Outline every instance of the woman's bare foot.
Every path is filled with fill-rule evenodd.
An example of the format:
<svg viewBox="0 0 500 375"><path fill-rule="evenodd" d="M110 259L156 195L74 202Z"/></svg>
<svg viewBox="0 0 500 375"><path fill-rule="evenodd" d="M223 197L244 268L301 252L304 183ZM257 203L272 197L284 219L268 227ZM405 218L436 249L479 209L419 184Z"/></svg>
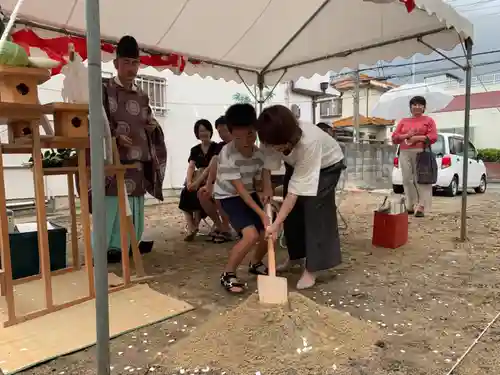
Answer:
<svg viewBox="0 0 500 375"><path fill-rule="evenodd" d="M307 289L312 287L315 285L316 279L315 275L306 270L305 269L302 275L297 284L297 289L300 290Z"/></svg>

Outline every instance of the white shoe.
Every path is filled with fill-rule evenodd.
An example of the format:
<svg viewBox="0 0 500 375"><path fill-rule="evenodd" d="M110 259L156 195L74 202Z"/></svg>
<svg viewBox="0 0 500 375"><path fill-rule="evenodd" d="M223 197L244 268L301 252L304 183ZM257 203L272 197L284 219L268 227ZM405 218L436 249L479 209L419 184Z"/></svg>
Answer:
<svg viewBox="0 0 500 375"><path fill-rule="evenodd" d="M305 263L305 258L301 258L301 259L292 260L288 259L283 263L277 266L276 269L277 272L285 272L290 270L293 268L300 268L304 267Z"/></svg>
<svg viewBox="0 0 500 375"><path fill-rule="evenodd" d="M311 273L306 270L304 270L304 272L298 282L296 287L298 290L302 290L310 288L314 286L316 281L316 276L312 273Z"/></svg>

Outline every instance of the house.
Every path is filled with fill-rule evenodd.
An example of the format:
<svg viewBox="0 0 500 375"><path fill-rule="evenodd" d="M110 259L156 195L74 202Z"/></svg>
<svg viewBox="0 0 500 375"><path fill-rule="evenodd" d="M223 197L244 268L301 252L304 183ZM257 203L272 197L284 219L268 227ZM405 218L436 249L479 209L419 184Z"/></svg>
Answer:
<svg viewBox="0 0 500 375"><path fill-rule="evenodd" d="M500 148L500 74L496 73L475 77L472 78L470 124L470 139L477 148ZM447 107L436 113L429 114L436 122L438 131L463 134L465 103L465 91L464 84L465 83L442 76L433 79L429 84L435 84L440 86L444 90L455 96Z"/></svg>
<svg viewBox="0 0 500 375"><path fill-rule="evenodd" d="M381 81L367 75L360 74L359 91L359 116L360 138L369 141L374 141L385 142L388 138L390 128L394 125L394 121L371 117L370 115L371 111L383 93L395 87L392 83ZM332 98L322 99L320 106L320 117L330 119L337 134L342 133L345 135L353 134L354 126L354 110L355 84L354 77L350 75L331 80L331 84L334 89L339 92L339 96Z"/></svg>
<svg viewBox="0 0 500 375"><path fill-rule="evenodd" d="M380 142L384 143L388 141L388 132L394 124L394 121L375 117L370 117L359 115L359 119L360 139L364 142ZM355 120L353 116L349 116L333 122L333 126L338 139L342 140L341 137L350 138L348 134L351 133L354 128L354 124ZM346 135L339 135L344 134Z"/></svg>
<svg viewBox="0 0 500 375"><path fill-rule="evenodd" d="M253 102L254 98L250 95L244 84L208 78L203 79L198 76L177 75L167 70L159 72L153 68L142 69L136 83L149 93L151 104L157 119L164 130L168 152L166 175L163 187L166 192L176 192L183 186L190 148L197 143L193 130L194 121L204 117L214 123L217 118L224 113L229 106L239 100ZM304 79L278 84L266 105L273 104L281 104L293 109L301 120L312 122L321 121L320 110L317 106L319 99L336 95L328 85L329 77L317 75L308 80ZM6 190L6 196L9 201L33 202L34 193L33 176L27 164L29 155L4 155ZM61 92L63 79L63 75L57 75L39 87L39 98L43 104L62 100ZM66 177L58 176L46 176L44 178L46 197L51 198L66 197L68 193ZM114 73L113 63L104 63L103 68L103 77L111 77ZM7 142L7 130L5 124L0 132L1 142ZM213 140L219 140L216 133ZM271 88L267 88L268 94Z"/></svg>

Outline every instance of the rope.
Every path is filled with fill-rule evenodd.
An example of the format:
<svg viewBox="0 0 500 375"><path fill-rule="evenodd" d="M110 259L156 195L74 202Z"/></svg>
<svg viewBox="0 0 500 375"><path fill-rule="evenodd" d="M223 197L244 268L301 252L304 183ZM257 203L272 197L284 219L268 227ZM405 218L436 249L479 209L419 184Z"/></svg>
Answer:
<svg viewBox="0 0 500 375"><path fill-rule="evenodd" d="M500 316L500 311L493 319L485 328L474 341L465 352L457 361L454 365L449 371L446 375L451 375L454 371L461 363L479 341L486 332L495 322Z"/></svg>

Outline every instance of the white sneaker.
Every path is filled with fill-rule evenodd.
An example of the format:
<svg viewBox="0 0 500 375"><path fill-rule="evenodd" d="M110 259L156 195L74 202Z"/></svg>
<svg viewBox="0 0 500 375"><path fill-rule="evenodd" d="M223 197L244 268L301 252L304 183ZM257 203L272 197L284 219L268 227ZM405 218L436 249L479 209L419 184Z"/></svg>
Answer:
<svg viewBox="0 0 500 375"><path fill-rule="evenodd" d="M301 258L301 259L292 260L288 259L283 263L277 266L276 269L277 272L285 272L290 270L293 268L303 268L305 265L305 258Z"/></svg>
<svg viewBox="0 0 500 375"><path fill-rule="evenodd" d="M304 270L304 272L298 282L296 287L298 290L302 290L310 288L314 286L316 281L316 276L312 273L311 273L306 270Z"/></svg>

